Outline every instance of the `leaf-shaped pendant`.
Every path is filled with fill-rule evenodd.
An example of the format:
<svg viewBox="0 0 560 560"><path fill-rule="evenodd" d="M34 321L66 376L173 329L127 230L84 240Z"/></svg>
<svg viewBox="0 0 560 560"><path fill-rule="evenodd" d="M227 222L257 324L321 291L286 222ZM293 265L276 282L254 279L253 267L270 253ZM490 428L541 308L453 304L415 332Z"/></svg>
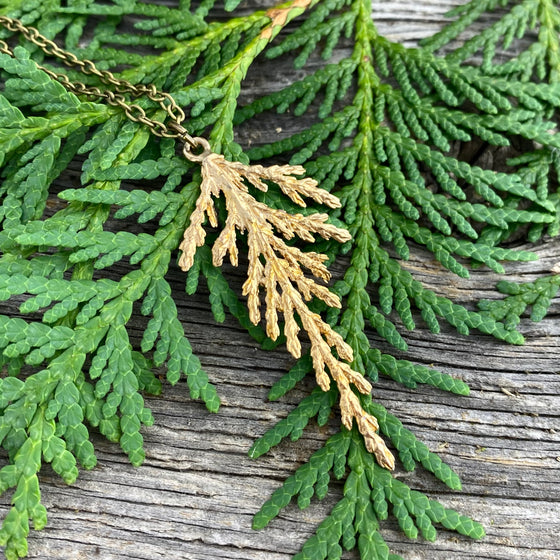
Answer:
<svg viewBox="0 0 560 560"><path fill-rule="evenodd" d="M353 359L352 348L318 314L311 311L306 303L316 296L331 307L341 307L340 298L316 280L326 282L331 278L325 263L327 255L314 252L304 252L296 247L287 245L284 241L297 237L308 242L314 242L316 234L326 239L332 238L340 242L350 241L351 236L348 231L328 223L328 215L323 213L304 214L292 214L280 209L274 209L256 200L249 192L249 185L266 192L268 188L267 182L274 182L286 196L300 206L306 207L304 196L333 208L341 206L338 198L319 187L313 178L301 178L305 171L304 167L287 165L266 167L232 162L211 151L208 141L202 138L194 138L185 144L184 154L186 158L201 165L201 191L180 247L182 253L178 264L185 272L192 267L197 247L204 244L206 233L203 226L206 215L212 227L218 227L218 219L213 200L223 194L226 202L227 216L225 224L212 249L214 266L221 266L227 253L233 266L238 265L237 233L247 233L248 253L248 275L243 287L243 295L247 296L250 320L256 325L261 319L261 289L265 292L265 319L267 335L274 341L279 335L278 313L283 314L288 351L296 358L301 356L300 328L294 317L298 316L311 344L311 354L317 382L323 390L328 390L332 378L339 388L342 422L350 430L354 418L369 450L384 468L394 469L394 458L377 432L378 424L375 418L363 410L352 385L361 393L368 394L372 387L363 375L353 370L349 364ZM310 272L314 278L305 275L304 269ZM333 355L333 349L338 353L338 358Z"/></svg>

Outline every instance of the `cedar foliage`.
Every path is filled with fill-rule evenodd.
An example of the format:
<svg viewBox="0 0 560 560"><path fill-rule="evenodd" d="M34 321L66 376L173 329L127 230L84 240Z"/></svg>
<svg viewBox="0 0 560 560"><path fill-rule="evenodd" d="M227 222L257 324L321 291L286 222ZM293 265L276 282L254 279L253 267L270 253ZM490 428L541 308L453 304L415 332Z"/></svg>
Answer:
<svg viewBox="0 0 560 560"><path fill-rule="evenodd" d="M559 285L556 276L523 285L499 284L505 300L480 303L480 311L472 311L427 289L402 265L416 245L426 248L445 269L466 278L470 267L484 265L501 274L504 261L533 259L535 255L507 247L513 233L526 229L529 241L559 233L560 205L557 189L559 137L554 119L560 102L558 45L560 10L552 0L475 0L450 12L453 22L419 48L406 48L378 34L368 0L333 0L283 3L283 19L263 11L214 21L212 0L195 5L183 0L174 8L129 0L105 2L5 1L0 11L37 28L63 46L134 83L151 83L172 94L188 111L188 131L208 137L215 151L244 162L274 159L298 164L341 200L341 209L329 211L331 223L349 228L353 240L341 245L329 240L314 245L346 267L332 289L343 301L342 309L316 308L355 351L352 367L375 382L380 373L412 388L420 382L459 394L469 394L465 382L373 348L366 332L371 328L401 352L407 348L403 331L415 328L417 313L434 334L444 321L466 336L473 328L513 344L524 342L516 327L528 304L535 320L543 317ZM185 336L167 278L198 193L200 178L189 162L176 155L174 140L158 140L115 108L74 96L36 67L34 60L51 65L35 47L17 46L14 58L0 53L4 89L0 96L0 136L2 171L0 218L0 300L21 300L19 318L0 315L0 441L9 458L0 470L0 492L12 491L12 505L0 528L0 543L8 560L26 556L30 522L39 530L48 522L40 498L38 472L45 461L68 483L97 462L88 429L90 425L118 444L136 466L144 459L141 428L154 422L141 394L159 394L162 385L154 369L164 367L169 384L185 377L193 398L203 400L210 411L219 409L219 397ZM298 554L298 560L340 558L344 549L358 548L363 559L397 559L382 538L380 522L392 515L409 538L436 539L435 523L476 539L484 536L482 526L415 491L376 464L356 428L341 428L267 500L254 519L254 528L264 528L294 496L302 509L327 494L332 479L345 479L343 497ZM407 471L421 465L454 490L460 489L459 477L380 404L360 394L362 408L374 416ZM219 322L230 312L260 342L267 342L220 269L211 265L210 242L199 249L185 281L186 293L195 293L201 277L209 286L212 311ZM335 387L326 392L316 389L254 444L249 455L257 458L284 438L298 439L312 418L325 425L337 400ZM257 57L289 57L306 73L301 80L244 105L239 102L243 79ZM234 138L234 130L271 111L312 116L310 126L281 140L244 151ZM476 139L493 146L510 146L513 137L531 148L511 159L507 171L486 170L454 157L452 146ZM77 158L81 158L81 188L67 188L57 195L68 204L51 215L45 207L55 179ZM313 370L307 354L271 389L270 398L280 398ZM132 347L127 326L137 302L148 323L139 348ZM474 20L499 7L502 16L471 40L460 36ZM153 233L132 233L107 224L132 216L154 224ZM255 196L268 205L293 212L293 205L272 188ZM526 47L497 65L496 54L527 34ZM127 266L117 282L102 275L123 261ZM349 56L330 62L333 49L343 41ZM149 102L138 100L145 110L162 118ZM68 68L64 71L81 82L89 79ZM121 23L134 21L133 32L122 32ZM238 0L225 2L226 10L235 10ZM324 64L308 64L320 54Z"/></svg>

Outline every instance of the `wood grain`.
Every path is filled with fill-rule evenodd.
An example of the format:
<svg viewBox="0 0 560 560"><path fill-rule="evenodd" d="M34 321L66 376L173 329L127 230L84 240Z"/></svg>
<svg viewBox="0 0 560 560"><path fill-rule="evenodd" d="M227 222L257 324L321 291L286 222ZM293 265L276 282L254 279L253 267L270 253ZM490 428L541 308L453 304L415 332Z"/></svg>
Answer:
<svg viewBox="0 0 560 560"><path fill-rule="evenodd" d="M31 533L29 558L40 560L289 560L298 550L341 495L341 486L335 483L328 497L303 511L291 504L265 531L251 531L251 518L271 492L323 443L334 428L311 425L297 443L284 443L256 461L246 457L252 442L286 414L313 386L311 379L278 402L267 402L267 392L293 362L283 348L264 353L231 317L219 325L213 320L205 291L188 298L184 292L184 275L176 268L170 275L179 312L189 338L212 382L217 385L223 404L218 414L209 414L201 403L190 399L185 382L164 389L162 397L146 399L155 416L155 426L144 430L147 459L141 468L132 468L119 448L93 433L99 461L95 470L81 473L77 483L68 487L46 467L41 475L44 503L50 515L45 530ZM415 488L484 523L488 537L477 543L441 529L437 543L407 540L392 520L383 524L383 534L393 551L410 560L554 560L560 558L559 530L560 508L560 326L558 322L560 299L555 300L548 317L537 325L525 318L521 327L527 344L513 347L477 333L461 338L445 326L438 336L427 332L420 320L416 331L404 333L410 350L401 356L420 364L433 365L468 382L473 390L468 398L451 395L425 386L412 391L384 378L374 386L374 396L458 472L463 482L463 492L452 492L421 470L412 474L397 470L396 475ZM440 27L444 12L458 1L426 0L422 2L392 1L374 3L374 16L380 32L411 46ZM498 276L486 270L474 271L468 281L442 271L427 253L418 249L406 265L422 283L468 307L482 297L498 297L494 289ZM508 280L527 280L546 273L560 258L560 241L547 241L533 248L541 257L540 261L506 266ZM297 130L300 120L283 116L280 133L269 122L252 130L242 130L239 137L246 145ZM279 87L284 79L269 74L250 74L244 95L248 97ZM243 270L229 270L233 284L241 285ZM371 341L383 350L391 349L372 332ZM144 325L140 320L132 325L138 340ZM0 515L5 511L9 496L0 498ZM357 551L345 555L346 559L358 559ZM334 266L335 276L342 271L342 262ZM250 2L251 7L271 2Z"/></svg>

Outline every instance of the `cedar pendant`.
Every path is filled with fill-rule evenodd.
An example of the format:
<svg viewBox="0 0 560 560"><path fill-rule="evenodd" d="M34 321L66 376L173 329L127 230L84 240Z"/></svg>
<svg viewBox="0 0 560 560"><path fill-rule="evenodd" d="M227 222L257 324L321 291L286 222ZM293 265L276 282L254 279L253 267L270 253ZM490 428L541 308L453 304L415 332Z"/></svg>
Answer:
<svg viewBox="0 0 560 560"><path fill-rule="evenodd" d="M328 215L323 213L304 215L271 208L255 199L249 192L249 184L266 193L268 186L265 181L274 182L287 197L300 206L305 207L304 196L333 208L341 206L338 198L317 186L317 182L310 178L297 178L305 173L304 167L287 165L266 167L227 161L222 155L213 153L206 139L194 138L194 145L203 148L202 154L193 154L191 146L185 144L184 155L191 161L200 163L202 176L200 194L179 248L182 253L178 265L187 272L193 264L197 247L204 245L206 234L203 225L206 215L212 227L219 227L213 200L223 194L226 202L227 220L212 248L213 266L220 267L227 253L233 266L238 266L237 232L247 233L248 253L248 274L242 291L247 298L250 320L256 325L261 319L261 289L265 292L265 316L266 334L275 341L280 333L278 314L283 314L288 351L296 358L301 357L300 328L294 317L298 316L311 344L311 354L317 382L324 391L329 390L331 379L337 384L340 395L341 421L350 430L354 418L369 450L373 453L381 466L393 470L394 458L377 432L379 427L376 419L362 409L358 396L352 389L352 384L360 393L367 394L373 389L364 376L353 370L349 364L353 359L352 348L318 314L311 311L306 303L315 296L331 307L341 308L340 298L316 280L326 282L331 278L325 263L327 255L311 252L305 252L284 242L296 236L307 242L313 242L315 233L323 238L345 242L352 239L348 231L327 223ZM304 269L311 273L314 279L305 275ZM336 350L338 358L333 355L332 349Z"/></svg>

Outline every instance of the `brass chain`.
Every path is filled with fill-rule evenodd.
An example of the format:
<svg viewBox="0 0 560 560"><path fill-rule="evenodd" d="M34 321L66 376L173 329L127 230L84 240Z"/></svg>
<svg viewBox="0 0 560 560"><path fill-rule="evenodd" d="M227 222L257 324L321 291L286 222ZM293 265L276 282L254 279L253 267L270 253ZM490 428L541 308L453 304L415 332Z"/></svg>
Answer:
<svg viewBox="0 0 560 560"><path fill-rule="evenodd" d="M68 90L78 95L83 95L103 99L109 104L121 108L129 120L146 125L155 136L167 138L177 138L185 142L185 155L192 154L193 149L202 147L205 152L209 149L208 143L204 138L193 138L181 124L185 120L186 116L182 108L178 105L170 94L159 90L152 84L133 84L128 81L115 77L113 73L98 68L91 60L78 58L73 53L63 50L55 43L44 36L35 28L26 26L19 20L5 16L0 16L0 25L12 32L21 34L27 40L38 47L46 54L62 61L65 65L79 69L83 74L95 76L105 85L113 86L115 91L105 90L79 82L73 82L64 74L55 72L37 64L38 68L60 83ZM159 105L171 119L166 123L148 117L144 109L136 103L129 102L122 93L127 93L136 98L145 97ZM0 52L14 57L13 51L6 42L0 39Z"/></svg>

